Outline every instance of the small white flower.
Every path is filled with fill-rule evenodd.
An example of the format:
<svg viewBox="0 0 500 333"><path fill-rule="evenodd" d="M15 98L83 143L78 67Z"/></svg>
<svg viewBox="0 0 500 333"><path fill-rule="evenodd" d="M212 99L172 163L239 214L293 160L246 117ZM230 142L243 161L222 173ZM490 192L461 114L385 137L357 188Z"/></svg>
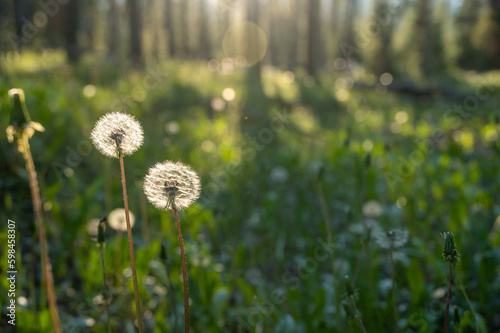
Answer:
<svg viewBox="0 0 500 333"><path fill-rule="evenodd" d="M91 134L92 141L96 148L104 155L110 157L118 158L120 152L124 155L130 155L139 149L142 144L144 139L142 125L132 116L124 113L114 112L105 115L98 120Z"/></svg>
<svg viewBox="0 0 500 333"><path fill-rule="evenodd" d="M107 220L110 227L115 230L124 232L127 231L127 226L126 222L125 209L121 208L117 208L110 212ZM129 211L130 223L131 229L134 225L135 223L135 217L133 213Z"/></svg>
<svg viewBox="0 0 500 333"><path fill-rule="evenodd" d="M382 213L383 209L380 203L374 200L369 200L363 204L362 211L364 216L368 218L378 218Z"/></svg>
<svg viewBox="0 0 500 333"><path fill-rule="evenodd" d="M166 161L162 163L158 163L150 169L144 180L144 192L149 201L157 208L163 210L173 209L173 205L180 210L187 207L197 200L200 194L201 187L198 175L189 167L179 162L175 163L170 161Z"/></svg>
<svg viewBox="0 0 500 333"><path fill-rule="evenodd" d="M96 218L93 218L87 222L86 227L87 233L92 237L97 237L98 235L98 227L100 223L100 219Z"/></svg>

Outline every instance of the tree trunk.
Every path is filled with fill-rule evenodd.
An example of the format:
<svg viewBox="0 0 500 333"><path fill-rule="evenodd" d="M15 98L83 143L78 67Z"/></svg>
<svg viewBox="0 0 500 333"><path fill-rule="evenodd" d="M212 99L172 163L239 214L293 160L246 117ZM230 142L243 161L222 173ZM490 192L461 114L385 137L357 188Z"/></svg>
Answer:
<svg viewBox="0 0 500 333"><path fill-rule="evenodd" d="M421 72L424 77L428 77L430 70L429 65L430 55L429 49L430 27L430 7L429 0L420 0L418 6L417 33L417 40L419 56L419 67Z"/></svg>
<svg viewBox="0 0 500 333"><path fill-rule="evenodd" d="M331 17L332 19L331 26L333 34L338 34L338 31L337 31L340 27L340 0L333 0L332 5L332 10Z"/></svg>
<svg viewBox="0 0 500 333"><path fill-rule="evenodd" d="M331 20L330 25L331 35L325 36L327 38L331 41L330 48L330 55L332 59L336 58L338 54L338 44L342 37L341 29L342 25L340 20L341 16L340 10L341 10L340 0L332 0L330 20Z"/></svg>
<svg viewBox="0 0 500 333"><path fill-rule="evenodd" d="M290 13L290 17L288 19L289 25L288 29L289 41L288 59L287 63L290 68L294 67L298 65L298 58L297 54L298 52L298 42L299 38L298 25L297 19L293 18L293 13L298 13L299 5L298 0L289 0Z"/></svg>
<svg viewBox="0 0 500 333"><path fill-rule="evenodd" d="M280 36L280 27L282 22L281 19L279 7L277 0L269 0L269 13L270 35L269 42L270 60L272 65L276 67L280 66L280 56L279 52L281 48L279 47L281 43Z"/></svg>
<svg viewBox="0 0 500 333"><path fill-rule="evenodd" d="M146 34L149 38L148 40L148 44L151 44L151 49L146 51L146 54L151 54L156 62L158 62L160 58L159 28L158 25L157 0L147 0L146 3L146 8L144 14L144 18L145 22L143 29L147 30Z"/></svg>
<svg viewBox="0 0 500 333"><path fill-rule="evenodd" d="M114 57L117 53L119 40L119 35L118 22L119 14L117 9L116 0L108 0L109 10L109 15L108 13L109 20L109 24L108 47L108 56Z"/></svg>
<svg viewBox="0 0 500 333"><path fill-rule="evenodd" d="M80 49L78 44L78 40L77 36L78 32L79 20L80 0L72 0L67 3L66 8L66 26L65 37L67 57L70 62L73 63L77 62L80 56Z"/></svg>
<svg viewBox="0 0 500 333"><path fill-rule="evenodd" d="M170 57L174 57L177 55L177 51L175 41L175 37L173 19L173 7L172 0L166 0L165 5L165 28L167 32L168 36L168 53Z"/></svg>
<svg viewBox="0 0 500 333"><path fill-rule="evenodd" d="M211 51L210 48L209 30L207 21L206 4L206 0L200 0L199 7L200 10L199 15L199 52L198 56L202 59L209 60Z"/></svg>
<svg viewBox="0 0 500 333"><path fill-rule="evenodd" d="M345 29L341 42L344 48L358 48L358 43L356 43L355 38L356 20L356 16L358 9L358 0L349 0L347 5L346 12L346 20L344 25ZM347 55L342 52L341 55L348 58L347 61L354 59L355 60L359 60L361 55L357 52Z"/></svg>
<svg viewBox="0 0 500 333"><path fill-rule="evenodd" d="M320 25L320 0L309 0L308 17L308 38L307 61L307 70L309 75L314 76L316 75L316 71L318 67L321 56L321 48Z"/></svg>
<svg viewBox="0 0 500 333"><path fill-rule="evenodd" d="M246 47L245 54L250 55L256 52L259 46L258 34L254 30L250 29L245 29L245 35L244 40L246 43ZM247 0L247 20L259 26L259 2L254 0ZM250 70L254 72L253 75L260 80L260 76L261 62L259 61L253 65Z"/></svg>
<svg viewBox="0 0 500 333"><path fill-rule="evenodd" d="M474 28L479 18L480 0L464 0L461 8L456 20L455 24L457 31L457 44L460 48L457 61L459 66L466 69L472 69L478 66L478 52L474 49L471 36Z"/></svg>
<svg viewBox="0 0 500 333"><path fill-rule="evenodd" d="M491 28L489 33L491 34L490 38L490 42L488 46L487 51L489 58L489 62L490 68L495 69L500 69L500 0L490 0L489 7L490 5L490 12Z"/></svg>
<svg viewBox="0 0 500 333"><path fill-rule="evenodd" d="M260 72L261 68L261 62L259 61L248 69L246 80L245 99L240 123L242 131L247 134L254 135L262 128L263 123L266 119L268 106L266 97L263 91ZM259 44L258 35L253 29L245 29L243 39L246 44L245 54L252 58L251 54L255 52ZM246 0L246 10L247 20L259 25L259 2L254 0Z"/></svg>
<svg viewBox="0 0 500 333"><path fill-rule="evenodd" d="M189 44L189 40L188 17L188 0L181 0L180 3L181 34L181 53L183 57L189 57L190 55Z"/></svg>
<svg viewBox="0 0 500 333"><path fill-rule="evenodd" d="M391 15L387 15L389 5L387 0L377 0L375 4L374 17L381 18L379 27L380 33L375 38L373 42L374 46L373 52L370 60L373 73L378 76L386 72L391 72L392 56L391 44L392 40L394 19ZM385 21L386 18L391 21Z"/></svg>
<svg viewBox="0 0 500 333"><path fill-rule="evenodd" d="M25 18L27 14L27 11L26 0L17 0L15 1L14 2L14 14L16 30L16 34L17 38L16 40L12 42L14 47L18 50L20 49L22 45L24 45L23 41L27 40L26 39L23 35L23 31L22 31L24 23L23 18Z"/></svg>
<svg viewBox="0 0 500 333"><path fill-rule="evenodd" d="M140 7L137 0L127 0L129 18L130 38L130 57L131 61L134 66L140 66L142 63L142 43L141 39L142 29L140 19Z"/></svg>
<svg viewBox="0 0 500 333"><path fill-rule="evenodd" d="M85 34L88 38L88 43L83 47L86 49L90 48L91 52L95 51L96 42L97 38L96 29L96 24L99 24L100 11L98 7L97 0L88 0L80 3L81 7L79 11L81 17L86 18L81 22L83 27L82 27Z"/></svg>

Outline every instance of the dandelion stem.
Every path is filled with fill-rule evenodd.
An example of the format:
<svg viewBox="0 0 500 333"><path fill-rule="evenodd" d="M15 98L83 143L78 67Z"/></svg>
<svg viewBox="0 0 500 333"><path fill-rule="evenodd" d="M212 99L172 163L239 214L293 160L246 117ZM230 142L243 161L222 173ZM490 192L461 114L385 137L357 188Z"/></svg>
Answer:
<svg viewBox="0 0 500 333"><path fill-rule="evenodd" d="M355 311L356 317L356 321L358 326L362 331L362 332L366 333L366 330L364 326L363 322L361 318L361 315L359 311L353 298L354 297L350 297L350 300L353 307Z"/></svg>
<svg viewBox="0 0 500 333"><path fill-rule="evenodd" d="M107 315L107 329L108 333L111 333L111 326L109 308L109 299L110 299L109 295L109 291L107 285L107 281L106 277L105 266L103 250L103 245L100 245L99 247L101 263L103 275L103 284L105 299L105 307Z"/></svg>
<svg viewBox="0 0 500 333"><path fill-rule="evenodd" d="M136 307L136 313L138 324L139 332L142 333L143 331L141 312L140 301L138 291L138 287L136 269L135 259L130 221L129 212L127 192L123 158L123 154L119 153L121 173L122 190L123 190L124 205L127 227L128 238L131 263L132 272L133 278L134 292Z"/></svg>
<svg viewBox="0 0 500 333"><path fill-rule="evenodd" d="M361 261L365 251L365 244L363 241L362 246L359 256L358 257L358 258L353 279L352 285L354 286L356 283L356 282L360 268L361 264Z"/></svg>
<svg viewBox="0 0 500 333"><path fill-rule="evenodd" d="M397 333L399 333L398 320L397 308L396 303L395 281L394 272L394 267L393 252L392 247L389 252L391 264L391 269L392 289L392 296L393 308L395 325L395 329Z"/></svg>
<svg viewBox="0 0 500 333"><path fill-rule="evenodd" d="M54 332L59 333L61 332L55 292L53 280L51 264L48 254L46 236L41 207L40 191L38 185L37 176L27 136L23 135L21 139L22 141L22 155L25 160L29 178L30 188L32 196L33 206L38 233L40 245L43 272L46 286L49 306Z"/></svg>
<svg viewBox="0 0 500 333"><path fill-rule="evenodd" d="M323 217L325 225L325 229L327 233L327 243L332 245L333 240L328 209L325 198L321 183L319 182L317 187L321 210ZM336 273L334 259L334 255L330 256L331 262L332 276L335 277ZM337 309L340 308L341 300L338 294L335 300ZM340 288L342 282L341 279L336 279L338 280L337 284L337 288ZM340 321L341 318L340 311L337 311L337 319ZM343 259L340 269L339 269L342 274L343 267Z"/></svg>
<svg viewBox="0 0 500 333"><path fill-rule="evenodd" d="M358 258L353 279L353 287L356 283L356 282L363 258L365 251L365 237L367 237L368 229L366 222L366 220L363 216L362 220L363 232L363 238L361 251L358 257ZM361 211L365 201L366 193L366 175L367 171L365 170L362 174L361 186L360 201Z"/></svg>
<svg viewBox="0 0 500 333"><path fill-rule="evenodd" d="M450 262L450 273L449 282L447 299L446 303L445 318L444 329L444 333L447 333L448 331L448 325L449 309L451 292L452 282L452 265Z"/></svg>
<svg viewBox="0 0 500 333"><path fill-rule="evenodd" d="M176 225L178 234L179 244L181 253L182 267L183 276L184 292L184 298L185 320L185 333L189 333L189 302L188 287L187 272L185 255L184 248L183 240L181 230L177 209L174 203L172 206L176 221Z"/></svg>

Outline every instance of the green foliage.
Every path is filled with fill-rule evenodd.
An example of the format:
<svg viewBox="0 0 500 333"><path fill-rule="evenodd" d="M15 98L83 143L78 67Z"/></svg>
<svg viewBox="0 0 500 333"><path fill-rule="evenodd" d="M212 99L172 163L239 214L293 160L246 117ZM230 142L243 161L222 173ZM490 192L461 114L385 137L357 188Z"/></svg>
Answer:
<svg viewBox="0 0 500 333"><path fill-rule="evenodd" d="M334 72L318 76L317 82L297 71L293 79L278 71L262 75L268 120L258 125L271 130L273 136L249 137L239 131L246 87L245 73L219 74L198 63L164 63L154 67L162 82L153 89L144 88L143 83L150 73L124 73L100 63L70 70L56 58L38 65L20 66L0 78L0 116L2 126L9 123L4 111L10 107L6 92L13 82L24 89L31 118L47 129L31 141L44 203L50 252L63 327L72 332L106 332L99 253L95 239L85 231L87 222L123 205L117 161L104 159L91 147L89 135L95 121L104 113L120 106L143 122L145 145L126 162L130 208L137 220L133 232L140 292L146 332L172 332L174 325L172 306L176 307L179 324L183 312L181 266L173 217L141 203L142 180L149 167L159 160L183 160L200 174L203 190L199 201L180 215L186 246L191 304L191 324L195 332L331 332L359 331L342 306L345 274L353 277L359 260L359 273L353 290L359 295L355 303L368 332L393 332L393 320L390 304L390 265L386 254L364 231L364 223L386 229L403 228L409 230L409 243L394 253L400 329L409 332L437 332L442 328L447 270L441 258L444 243L438 233L452 230L462 257L456 266L477 317L472 317L468 302L454 285L452 303L458 307L462 332L498 330L498 295L500 291L500 228L498 223L500 183L499 129L491 114L497 112L500 77L492 72L484 75L456 74L456 89L474 96L475 90L487 95L473 111L453 108L458 103L435 96L425 99L379 91L360 90L344 85L345 74ZM50 317L46 308L37 257L31 255L31 246L36 245L27 179L22 162L5 139L0 141L3 162L0 218L17 220L21 276L17 293L28 301L17 309L20 332L50 331ZM113 331L133 330L133 291L125 236L106 225L104 254L111 298L110 308ZM374 199L381 207L380 216L368 218L363 213L363 203ZM234 89L236 96L216 110L212 107L225 88ZM173 288L169 288L164 261L159 255L164 241ZM6 229L0 228L0 244L4 244ZM319 200L318 183L324 195L324 208ZM333 244L327 244L327 225L331 231ZM170 294L175 292L177 304L172 304ZM370 151L370 164L366 167L366 155ZM355 73L361 80L368 79L361 73ZM1 293L2 307L7 298Z"/></svg>

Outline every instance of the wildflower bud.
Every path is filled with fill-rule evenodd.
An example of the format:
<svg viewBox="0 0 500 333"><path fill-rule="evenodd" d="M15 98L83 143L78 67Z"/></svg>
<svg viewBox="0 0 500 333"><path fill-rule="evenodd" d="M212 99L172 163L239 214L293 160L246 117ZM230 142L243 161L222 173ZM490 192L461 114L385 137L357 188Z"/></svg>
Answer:
<svg viewBox="0 0 500 333"><path fill-rule="evenodd" d="M106 216L99 221L98 230L97 242L102 245L104 242L105 244L104 226L104 221L106 220Z"/></svg>
<svg viewBox="0 0 500 333"><path fill-rule="evenodd" d="M350 319L355 317L355 314L351 307L346 302L342 302L342 306L344 309L346 313L348 318Z"/></svg>
<svg viewBox="0 0 500 333"><path fill-rule="evenodd" d="M371 154L372 153L368 152L365 157L365 167L368 168L371 166Z"/></svg>
<svg viewBox="0 0 500 333"><path fill-rule="evenodd" d="M455 325L459 325L460 323L460 317L458 307L455 307L454 310L454 315L453 320L455 324Z"/></svg>
<svg viewBox="0 0 500 333"><path fill-rule="evenodd" d="M105 241L103 226L101 223L100 223L98 227L98 234L97 241L99 244L103 244Z"/></svg>
<svg viewBox="0 0 500 333"><path fill-rule="evenodd" d="M350 297L355 295L355 293L354 289L351 284L349 278L350 277L346 275L344 278L345 283L346 287L347 296Z"/></svg>
<svg viewBox="0 0 500 333"><path fill-rule="evenodd" d="M453 233L449 232L445 232L441 235L445 240L445 247L442 256L444 260L452 264L453 264L457 263L460 259L460 255L454 244L454 237Z"/></svg>
<svg viewBox="0 0 500 333"><path fill-rule="evenodd" d="M14 126L16 128L21 128L25 125L31 122L30 116L26 107L25 100L25 95L23 89L17 88L9 89L8 93L11 99L12 109L10 121L10 125Z"/></svg>

